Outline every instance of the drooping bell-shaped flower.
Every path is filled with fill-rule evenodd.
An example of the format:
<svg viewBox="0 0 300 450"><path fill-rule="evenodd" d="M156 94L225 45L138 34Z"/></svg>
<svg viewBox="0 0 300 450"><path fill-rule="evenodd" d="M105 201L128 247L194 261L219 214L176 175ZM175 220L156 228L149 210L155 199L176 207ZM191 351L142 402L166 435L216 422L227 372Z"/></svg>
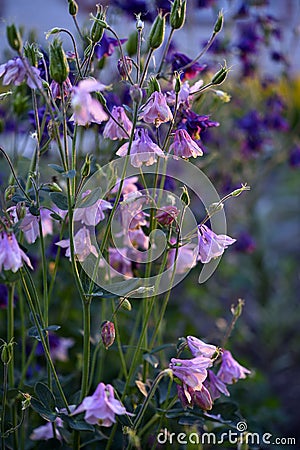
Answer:
<svg viewBox="0 0 300 450"><path fill-rule="evenodd" d="M216 258L222 255L227 247L235 242L236 240L226 235L217 235L205 225L201 225L198 230L199 240L199 260L203 263L208 263L211 259Z"/></svg>

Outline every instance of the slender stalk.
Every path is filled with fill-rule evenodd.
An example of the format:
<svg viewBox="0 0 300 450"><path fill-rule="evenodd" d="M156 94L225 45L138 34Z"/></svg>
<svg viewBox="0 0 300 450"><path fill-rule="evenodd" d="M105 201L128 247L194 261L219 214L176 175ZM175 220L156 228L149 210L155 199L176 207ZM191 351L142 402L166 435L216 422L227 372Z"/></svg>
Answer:
<svg viewBox="0 0 300 450"><path fill-rule="evenodd" d="M85 301L83 305L83 311L84 331L83 354L83 366L82 373L81 390L80 403L87 394L89 383L89 377L90 355L90 307L91 301Z"/></svg>
<svg viewBox="0 0 300 450"><path fill-rule="evenodd" d="M11 342L13 340L14 336L14 301L15 283L11 283L9 286L8 293L8 298L7 321L7 342ZM10 362L8 366L8 381L10 388L14 388L14 351L12 347L12 357Z"/></svg>
<svg viewBox="0 0 300 450"><path fill-rule="evenodd" d="M151 48L148 53L145 64L141 77L140 81L139 82L139 87L143 87L142 86L147 75L148 68L151 60L152 55L154 50Z"/></svg>
<svg viewBox="0 0 300 450"><path fill-rule="evenodd" d="M8 384L8 369L7 364L3 364L3 384L2 403L1 424L1 446L2 450L5 450L5 419L7 394Z"/></svg>
<svg viewBox="0 0 300 450"><path fill-rule="evenodd" d="M128 64L124 55L121 42L118 35L111 27L107 27L107 30L111 32L115 37L117 40L121 56L122 61L123 63L127 78L128 78L129 82L133 85L134 83L129 72L128 68Z"/></svg>
<svg viewBox="0 0 300 450"><path fill-rule="evenodd" d="M157 71L157 72L159 76L162 69L167 53L170 46L171 41L175 30L173 27L170 31L167 42L162 55L158 70Z"/></svg>

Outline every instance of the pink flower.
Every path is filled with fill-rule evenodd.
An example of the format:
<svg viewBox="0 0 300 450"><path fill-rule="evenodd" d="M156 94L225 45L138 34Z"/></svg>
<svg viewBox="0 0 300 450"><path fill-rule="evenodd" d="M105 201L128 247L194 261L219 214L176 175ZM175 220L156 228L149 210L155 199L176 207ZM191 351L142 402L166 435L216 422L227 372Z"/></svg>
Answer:
<svg viewBox="0 0 300 450"><path fill-rule="evenodd" d="M63 428L63 421L59 417L57 418L56 418L54 422L56 426L55 429L55 437L53 434L53 427L51 421L46 424L38 427L34 429L33 430L30 436L29 436L31 440L46 440L53 439L54 437L59 440L62 441L62 437L57 427Z"/></svg>
<svg viewBox="0 0 300 450"><path fill-rule="evenodd" d="M211 259L216 258L222 255L224 251L229 245L233 244L236 240L226 235L217 235L205 225L201 225L198 230L199 242L199 260L203 263L208 263Z"/></svg>
<svg viewBox="0 0 300 450"><path fill-rule="evenodd" d="M23 219L21 219L19 227L24 234L26 241L30 244L34 243L39 236L40 232L39 227L39 221L41 218L42 228L42 232L44 237L50 234L53 234L53 221L50 215L52 213L48 209L42 208L40 210L40 217L34 215L30 213L29 208L25 208L26 213ZM10 214L11 218L15 224L19 222L16 206L13 206L7 210Z"/></svg>
<svg viewBox="0 0 300 450"><path fill-rule="evenodd" d="M168 105L167 106L166 98L163 93L155 91L156 92L152 93L146 104L142 106L141 110L142 110L141 114L139 115L139 119L143 119L147 123L153 123L157 127L162 123L167 122L173 119L172 113Z"/></svg>
<svg viewBox="0 0 300 450"><path fill-rule="evenodd" d="M202 409L206 411L212 409L213 402L209 391L205 386L206 385L202 385L202 388L199 390L194 390L194 391L192 395L192 402L198 406Z"/></svg>
<svg viewBox="0 0 300 450"><path fill-rule="evenodd" d="M199 339L193 336L188 336L187 339L188 346L191 352L194 357L203 356L208 358L212 358L213 355L216 354L217 348L216 346L209 344L207 344Z"/></svg>
<svg viewBox="0 0 300 450"><path fill-rule="evenodd" d="M218 399L222 393L226 396L230 396L230 394L224 382L216 375L215 375L213 371L209 370L208 371L208 376L204 383L208 390L209 390L212 400Z"/></svg>
<svg viewBox="0 0 300 450"><path fill-rule="evenodd" d="M132 278L133 277L131 261L127 258L127 253L128 249L126 248L122 248L118 249L114 248L109 248L109 265L111 266L110 275L111 277L116 276L123 273L124 277Z"/></svg>
<svg viewBox="0 0 300 450"><path fill-rule="evenodd" d="M168 226L176 219L179 213L179 210L174 206L170 205L168 206L164 206L158 209L156 214L155 216L157 220L161 225Z"/></svg>
<svg viewBox="0 0 300 450"><path fill-rule="evenodd" d="M132 166L139 168L144 164L147 166L154 164L157 160L156 156L165 157L163 152L158 145L154 143L148 135L148 131L144 129L137 129L135 133L135 138L133 142L130 150L131 162ZM128 143L123 144L116 153L120 156L127 156L128 152Z"/></svg>
<svg viewBox="0 0 300 450"><path fill-rule="evenodd" d="M169 149L170 153L173 152L175 160L181 157L185 159L192 157L196 158L198 156L202 156L203 152L196 142L192 140L192 139L186 130L180 129L175 131L175 135L173 144L171 144Z"/></svg>
<svg viewBox="0 0 300 450"><path fill-rule="evenodd" d="M73 87L73 93L71 102L74 113L71 119L79 125L83 125L84 126L89 124L92 122L99 123L99 124L108 119L108 114L104 111L102 106L99 101L93 98L90 94L92 92L105 90L103 88L107 87L96 80L92 78L88 78L79 82L77 87Z"/></svg>
<svg viewBox="0 0 300 450"><path fill-rule="evenodd" d="M104 211L108 209L112 209L111 203L102 199L98 199L93 205L85 207L80 207L75 209L74 214L74 221L81 221L81 223L90 226L95 226L101 221L105 219ZM82 199L92 192L88 190L82 194Z"/></svg>
<svg viewBox="0 0 300 450"><path fill-rule="evenodd" d="M132 230L147 225L147 222L145 214L143 210L143 206L146 200L144 196L143 196L141 192L137 191L138 192L133 192L126 195L123 201L120 205L121 221L124 232L127 233L129 229Z"/></svg>
<svg viewBox="0 0 300 450"><path fill-rule="evenodd" d="M207 370L205 370L213 364L210 358L200 356L189 360L184 360L172 358L169 366L172 370L174 375L182 381L185 385L190 387L196 390L201 390L203 383L207 376Z"/></svg>
<svg viewBox="0 0 300 450"><path fill-rule="evenodd" d="M38 87L42 89L42 81L40 77L39 78L40 72L36 67L31 66L31 72L33 79L29 76L24 65L22 60L18 57L10 60L7 63L0 65L0 77L4 76L3 77L3 85L7 85L11 83L17 86L21 84L25 81L30 88L35 89Z"/></svg>
<svg viewBox="0 0 300 450"><path fill-rule="evenodd" d="M50 85L50 89L52 94L52 97L55 99L60 99L61 97L60 85L56 81L52 80ZM65 81L64 81L62 85L63 89L63 93L64 97L67 97L72 90L72 85L70 80L68 76Z"/></svg>
<svg viewBox="0 0 300 450"><path fill-rule="evenodd" d="M128 232L125 237L125 245L137 247L146 250L149 248L149 237L145 235L145 234L142 228L138 228L131 230L129 228Z"/></svg>
<svg viewBox="0 0 300 450"><path fill-rule="evenodd" d="M75 234L74 239L74 249L75 255L80 262L84 261L91 253L98 258L98 254L96 248L92 244L89 230L84 226ZM70 239L66 239L60 241L54 244L67 249L65 255L67 257L71 258L70 243Z"/></svg>
<svg viewBox="0 0 300 450"><path fill-rule="evenodd" d="M112 115L119 124L123 126L123 127L127 132L126 134L121 127L111 118L108 121L104 128L103 133L104 138L108 138L112 140L123 139L128 139L132 129L132 123L126 115L123 107L118 107L114 106L112 110Z"/></svg>
<svg viewBox="0 0 300 450"><path fill-rule="evenodd" d="M95 424L106 427L110 427L114 423L116 422L115 415L123 415L125 414L130 415L120 401L114 398L114 392L113 387L109 384L100 383L92 396L87 396L79 406L75 410L72 414L77 414L85 411L85 415L84 417L85 421L91 424Z"/></svg>
<svg viewBox="0 0 300 450"><path fill-rule="evenodd" d="M176 260L176 274L183 274L190 270L196 265L197 261L197 256L198 252L192 244L187 244L179 247ZM175 262L176 250L177 249L173 248L168 252L168 268L174 266Z"/></svg>
<svg viewBox="0 0 300 450"><path fill-rule="evenodd" d="M8 233L3 230L0 234L0 273L4 267L4 270L10 270L15 273L23 266L23 260L32 270L33 268L29 259L20 247L14 234L15 233Z"/></svg>
<svg viewBox="0 0 300 450"><path fill-rule="evenodd" d="M138 189L135 183L139 182L138 181L138 177L136 175L135 177L131 177L124 179L122 187L122 194L125 195L131 193L136 192ZM114 187L111 189L110 193L113 194L118 192L121 179L119 177Z"/></svg>
<svg viewBox="0 0 300 450"><path fill-rule="evenodd" d="M246 375L251 373L251 371L244 367L239 364L233 357L230 351L225 350L222 355L222 362L219 370L217 374L217 377L227 384L232 384L241 379L246 378Z"/></svg>

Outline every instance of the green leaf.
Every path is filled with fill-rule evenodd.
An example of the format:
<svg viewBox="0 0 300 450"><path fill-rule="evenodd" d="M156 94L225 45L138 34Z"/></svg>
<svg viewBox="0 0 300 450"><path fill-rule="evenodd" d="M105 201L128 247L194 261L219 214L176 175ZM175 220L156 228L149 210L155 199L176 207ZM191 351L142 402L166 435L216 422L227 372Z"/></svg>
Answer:
<svg viewBox="0 0 300 450"><path fill-rule="evenodd" d="M143 355L143 359L149 363L152 367L157 368L159 364L159 360L152 354L148 353L144 353Z"/></svg>
<svg viewBox="0 0 300 450"><path fill-rule="evenodd" d="M77 201L76 206L76 208L85 208L94 205L100 198L101 200L101 195L102 191L101 187L97 187L96 189L92 190L89 194Z"/></svg>
<svg viewBox="0 0 300 450"><path fill-rule="evenodd" d="M20 194L16 193L18 194L13 195L12 199L11 197L12 202L16 203L21 202L25 202L26 206L27 205L29 204L28 200L24 195Z"/></svg>
<svg viewBox="0 0 300 450"><path fill-rule="evenodd" d="M60 217L57 213L53 212L50 214L50 218L51 216L54 220L61 221L63 220L62 217Z"/></svg>
<svg viewBox="0 0 300 450"><path fill-rule="evenodd" d="M39 382L35 384L35 392L41 402L46 408L47 409L51 411L55 410L55 404L56 406L55 398L53 394L50 390L44 383Z"/></svg>
<svg viewBox="0 0 300 450"><path fill-rule="evenodd" d="M62 327L58 325L51 325L45 328L46 331L56 331L60 329Z"/></svg>
<svg viewBox="0 0 300 450"><path fill-rule="evenodd" d="M60 414L60 418L65 422L66 422L69 427L75 430L80 431L95 431L95 427L81 419L75 419L65 414Z"/></svg>
<svg viewBox="0 0 300 450"><path fill-rule="evenodd" d="M70 170L66 172L62 173L62 175L63 177L71 179L75 178L76 174L76 170L72 169L73 170Z"/></svg>
<svg viewBox="0 0 300 450"><path fill-rule="evenodd" d="M29 211L32 215L36 216L39 216L40 214L39 208L34 205L32 205L29 207Z"/></svg>
<svg viewBox="0 0 300 450"><path fill-rule="evenodd" d="M226 422L230 421L235 422L236 420L240 420L240 414L239 416L238 405L235 403L231 402L227 401L229 402L216 403L211 411L209 411L209 414L216 416L220 415L222 419L226 421Z"/></svg>
<svg viewBox="0 0 300 450"><path fill-rule="evenodd" d="M65 172L64 168L56 164L48 164L48 166L54 170L59 173L63 173Z"/></svg>
<svg viewBox="0 0 300 450"><path fill-rule="evenodd" d="M64 194L55 192L53 192L49 194L51 199L56 206L60 209L63 210L68 210L68 203L67 198Z"/></svg>
<svg viewBox="0 0 300 450"><path fill-rule="evenodd" d="M34 410L46 420L52 422L54 422L55 421L57 417L57 413L52 411L47 408L38 400L33 397L31 399L31 405Z"/></svg>

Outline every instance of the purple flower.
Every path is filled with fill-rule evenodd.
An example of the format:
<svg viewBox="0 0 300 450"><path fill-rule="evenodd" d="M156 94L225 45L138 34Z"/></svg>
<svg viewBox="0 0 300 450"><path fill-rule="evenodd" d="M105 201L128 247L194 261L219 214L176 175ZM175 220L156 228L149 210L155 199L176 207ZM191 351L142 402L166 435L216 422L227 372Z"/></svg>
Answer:
<svg viewBox="0 0 300 450"><path fill-rule="evenodd" d="M300 146L295 146L291 151L289 157L289 165L293 168L300 168Z"/></svg>
<svg viewBox="0 0 300 450"><path fill-rule="evenodd" d="M143 196L141 192L137 191L138 192L133 192L126 195L123 201L120 205L121 221L124 232L127 234L128 230L133 230L142 226L147 225L147 222L145 214L143 210L143 206L146 200L145 196Z"/></svg>
<svg viewBox="0 0 300 450"><path fill-rule="evenodd" d="M176 274L183 274L189 271L196 265L197 261L197 257L198 251L193 245L189 243L180 247L179 248L177 254L176 262L176 266L175 270ZM167 263L168 268L174 267L175 263L176 249L172 248L168 253L168 265ZM173 244L172 240L171 241Z"/></svg>
<svg viewBox="0 0 300 450"><path fill-rule="evenodd" d="M60 361L64 362L69 359L68 354L68 349L74 345L74 341L72 338L68 338L60 337L54 334L50 333L48 335L49 339L50 353L53 361ZM44 350L41 343L39 342L36 349L36 356L40 356L44 355Z"/></svg>
<svg viewBox="0 0 300 450"><path fill-rule="evenodd" d="M0 273L4 267L4 270L10 270L15 273L23 266L23 260L32 270L33 268L29 259L27 255L20 248L14 233L8 233L3 230L0 234Z"/></svg>
<svg viewBox="0 0 300 450"><path fill-rule="evenodd" d="M168 206L164 206L158 209L156 213L155 217L160 224L166 226L168 226L175 221L178 216L179 212L179 209L174 206L170 205Z"/></svg>
<svg viewBox="0 0 300 450"><path fill-rule="evenodd" d="M203 263L208 263L211 259L216 258L222 255L224 251L229 245L233 244L236 240L226 235L217 235L205 225L201 225L198 232L199 240L199 260Z"/></svg>
<svg viewBox="0 0 300 450"><path fill-rule="evenodd" d="M106 86L96 80L92 78L88 78L79 82L77 87L73 87L73 91L71 103L74 112L71 118L74 122L80 125L84 126L89 124L92 122L100 124L108 119L108 114L104 111L102 106L99 101L93 98L90 94L91 92L100 91L104 90Z"/></svg>
<svg viewBox="0 0 300 450"><path fill-rule="evenodd" d="M91 253L98 258L97 250L91 242L90 231L84 226L75 234L74 239L74 249L75 255L79 261L84 261ZM70 240L66 239L58 242L55 244L61 247L67 249L65 255L71 259Z"/></svg>
<svg viewBox="0 0 300 450"><path fill-rule="evenodd" d="M114 118L119 124L123 126L127 133L111 118L109 119L104 128L103 133L104 138L108 138L112 140L123 139L128 139L132 129L132 123L126 115L123 107L119 106L118 107L114 106L111 113Z"/></svg>
<svg viewBox="0 0 300 450"><path fill-rule="evenodd" d="M123 414L132 415L126 411L126 410L119 400L115 399L113 387L109 384L99 383L96 390L92 396L87 396L79 406L75 410L72 414L77 414L85 411L85 415L84 417L85 421L91 424L95 424L106 427L110 427L114 423L116 422L115 415L125 415Z"/></svg>
<svg viewBox="0 0 300 450"><path fill-rule="evenodd" d="M171 144L169 149L170 153L173 152L175 160L181 157L184 159L188 159L192 157L196 158L198 156L202 156L203 152L202 150L195 141L193 141L187 131L183 129L175 130L175 135L173 144Z"/></svg>
<svg viewBox="0 0 300 450"><path fill-rule="evenodd" d="M182 53L176 52L171 55L168 59L172 64L172 71L178 71L182 72L183 76L183 81L186 80L191 79L198 75L201 72L208 66L205 64L202 65L197 62L195 62L188 67L189 68L184 68L184 67L192 62L193 61L189 57Z"/></svg>
<svg viewBox="0 0 300 450"><path fill-rule="evenodd" d="M47 440L55 438L61 441L62 441L62 437L59 431L58 427L62 428L64 424L62 419L58 417L54 420L55 426L55 436L54 436L52 423L50 422L44 425L38 427L34 429L33 430L30 436L29 436L31 440Z"/></svg>
<svg viewBox="0 0 300 450"><path fill-rule="evenodd" d="M209 344L207 344L199 339L193 336L187 336L187 340L188 346L191 352L194 357L203 356L208 358L212 358L212 356L216 354L217 351L217 347L213 345Z"/></svg>
<svg viewBox="0 0 300 450"><path fill-rule="evenodd" d="M164 157L164 154L160 147L152 141L148 134L148 131L144 129L137 129L135 133L135 138L133 142L130 150L131 162L132 166L137 167L141 167L144 163L147 167L153 164L157 161L157 156ZM120 156L127 156L128 150L128 143L123 144L116 153Z"/></svg>
<svg viewBox="0 0 300 450"><path fill-rule="evenodd" d="M127 248L109 248L109 264L111 267L110 273L110 277L112 277L117 276L121 274L128 278L132 278L133 276L132 269L132 265L130 259L127 258L127 254L128 250Z"/></svg>
<svg viewBox="0 0 300 450"><path fill-rule="evenodd" d="M202 385L202 389L194 391L192 397L192 402L198 406L202 409L206 411L212 409L213 401L210 394L209 390L204 386L206 385Z"/></svg>
<svg viewBox="0 0 300 450"><path fill-rule="evenodd" d="M189 360L184 360L172 358L169 366L175 376L181 380L185 385L190 387L195 390L199 390L202 388L202 384L207 376L207 370L205 370L213 364L210 358L200 356Z"/></svg>
<svg viewBox="0 0 300 450"><path fill-rule="evenodd" d="M52 213L48 209L42 208L40 210L40 217L34 215L30 213L29 208L26 208L26 215L21 221L19 228L24 234L26 241L30 244L35 242L40 233L39 226L39 220L41 220L42 226L42 232L44 237L53 233L53 221L50 215ZM10 212L13 219L16 224L19 220L16 212L16 207L13 207L8 210Z"/></svg>
<svg viewBox="0 0 300 450"><path fill-rule="evenodd" d="M138 189L135 183L139 182L138 181L138 177L130 177L123 180L122 189L122 194L125 195L130 193L137 192ZM113 194L118 192L121 180L122 179L118 178L116 183L114 187L111 189L110 193L112 193Z"/></svg>
<svg viewBox="0 0 300 450"><path fill-rule="evenodd" d="M31 71L32 77L27 73L26 69L22 60L18 57L10 60L7 63L0 65L0 77L4 76L3 77L3 85L7 85L11 83L15 84L17 86L21 84L25 81L30 88L35 89L38 87L42 89L42 81L40 77L39 78L40 72L36 67L31 66Z"/></svg>
<svg viewBox="0 0 300 450"><path fill-rule="evenodd" d="M101 221L105 219L104 211L108 209L112 209L111 203L102 199L98 199L93 205L85 207L80 207L75 209L74 214L74 221L81 221L81 223L90 226L95 226ZM92 191L88 190L82 194L82 199L89 195Z"/></svg>
<svg viewBox="0 0 300 450"><path fill-rule="evenodd" d="M218 399L222 393L226 396L230 396L230 394L224 382L216 375L215 375L213 371L209 370L208 371L208 376L204 383L207 389L209 390L212 400Z"/></svg>
<svg viewBox="0 0 300 450"><path fill-rule="evenodd" d="M184 112L182 120L182 124L187 130L191 137L196 140L199 140L201 133L205 131L207 128L214 127L218 127L219 123L210 120L209 116L205 115L200 115L189 109Z"/></svg>
<svg viewBox="0 0 300 450"><path fill-rule="evenodd" d="M102 58L107 56L111 56L114 52L115 47L118 47L118 40L110 37L107 37L106 33L104 32L101 40L95 47L95 55L98 59L102 59ZM125 43L128 39L122 39L120 40L121 44Z"/></svg>
<svg viewBox="0 0 300 450"><path fill-rule="evenodd" d="M222 360L220 368L216 376L222 381L227 384L232 384L241 379L246 378L246 375L251 373L251 371L244 367L239 364L233 357L230 351L224 349L222 356Z"/></svg>
<svg viewBox="0 0 300 450"><path fill-rule="evenodd" d="M146 123L153 123L157 127L162 123L168 122L173 119L172 113L167 103L165 95L163 93L155 91L151 95L148 100L141 108L141 114L139 115L139 119L143 119Z"/></svg>
<svg viewBox="0 0 300 450"><path fill-rule="evenodd" d="M56 81L52 80L50 85L50 89L52 94L52 97L55 99L61 99L61 95L60 86ZM65 81L62 84L63 92L63 96L66 97L67 97L72 90L72 88L73 88L70 80L68 76Z"/></svg>

